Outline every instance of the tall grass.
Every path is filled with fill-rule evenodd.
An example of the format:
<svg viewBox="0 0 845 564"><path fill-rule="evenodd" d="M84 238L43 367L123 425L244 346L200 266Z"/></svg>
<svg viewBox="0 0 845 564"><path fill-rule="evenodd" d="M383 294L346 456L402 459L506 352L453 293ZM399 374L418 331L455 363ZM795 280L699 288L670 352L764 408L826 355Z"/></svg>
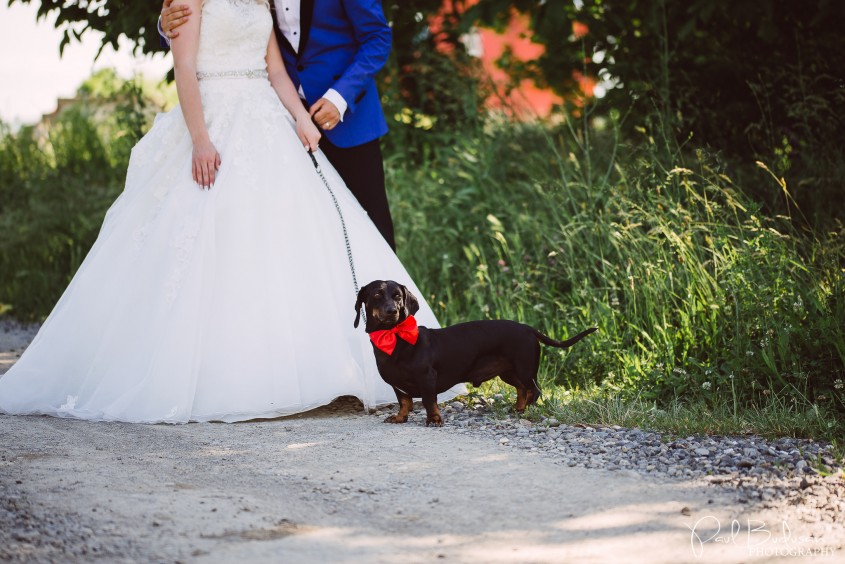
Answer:
<svg viewBox="0 0 845 564"><path fill-rule="evenodd" d="M484 132L456 138L420 166L407 166L400 151L393 152L388 167L401 254L445 324L471 319L508 318L527 322L560 339L594 324L601 330L565 353L547 349L543 378L566 389L600 388L613 397L669 405L681 399L713 407L729 406L731 412L772 404L773 397L799 410L844 411L841 383L845 375L845 237L841 231L818 235L796 232L788 218L768 218L703 151L687 153L644 129L637 143L623 144L616 138L612 124L600 132L566 124L551 129L537 125L490 124ZM780 190L763 167L758 180ZM830 432L843 432L833 417Z"/></svg>

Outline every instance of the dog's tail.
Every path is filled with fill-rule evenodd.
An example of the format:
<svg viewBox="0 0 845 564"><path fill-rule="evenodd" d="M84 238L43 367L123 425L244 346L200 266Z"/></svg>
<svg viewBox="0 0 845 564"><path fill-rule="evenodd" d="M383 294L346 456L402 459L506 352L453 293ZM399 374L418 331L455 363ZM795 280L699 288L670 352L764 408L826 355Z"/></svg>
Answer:
<svg viewBox="0 0 845 564"><path fill-rule="evenodd" d="M559 348L566 348L570 347L588 335L598 330L598 327L592 327L583 331L571 338L564 341L557 341L532 328L538 340L547 345Z"/></svg>

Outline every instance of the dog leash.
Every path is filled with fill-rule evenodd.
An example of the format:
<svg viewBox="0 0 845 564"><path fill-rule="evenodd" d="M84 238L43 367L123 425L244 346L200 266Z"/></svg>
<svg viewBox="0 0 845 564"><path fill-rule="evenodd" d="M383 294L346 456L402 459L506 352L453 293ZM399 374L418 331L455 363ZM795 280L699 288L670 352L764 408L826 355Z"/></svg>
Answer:
<svg viewBox="0 0 845 564"><path fill-rule="evenodd" d="M312 151L309 148L308 152L316 171L322 180L335 206L340 221L345 242L348 260L351 273L355 296L357 297L359 290L351 247L350 241L344 217L342 213L341 208L333 190L332 189Z"/></svg>

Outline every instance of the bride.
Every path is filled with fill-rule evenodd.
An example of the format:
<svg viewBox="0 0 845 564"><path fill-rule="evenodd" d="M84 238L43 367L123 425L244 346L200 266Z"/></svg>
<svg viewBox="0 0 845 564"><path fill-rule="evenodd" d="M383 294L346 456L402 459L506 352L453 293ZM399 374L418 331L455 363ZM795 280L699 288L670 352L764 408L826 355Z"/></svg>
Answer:
<svg viewBox="0 0 845 564"><path fill-rule="evenodd" d="M366 334L353 330L356 281L390 278L403 281L421 297L402 265L323 155L314 153L326 182L316 170L306 149L316 150L320 135L286 72L272 29L271 15L266 0L204 0L201 18L191 18L171 44L180 106L159 117L131 154L124 191L107 212L97 241L31 345L0 382L0 413L39 414L94 420L142 422L236 421L285 415L324 405L340 395L356 395L367 406L396 401L392 389L380 379ZM416 316L423 325L438 326L431 309L424 302ZM187 2L198 10L201 0Z"/></svg>

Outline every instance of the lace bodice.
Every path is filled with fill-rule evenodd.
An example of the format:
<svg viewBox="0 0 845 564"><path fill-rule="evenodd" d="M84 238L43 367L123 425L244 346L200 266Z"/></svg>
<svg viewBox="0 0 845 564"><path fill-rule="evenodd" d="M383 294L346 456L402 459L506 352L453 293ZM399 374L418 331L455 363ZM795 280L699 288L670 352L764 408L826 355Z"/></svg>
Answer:
<svg viewBox="0 0 845 564"><path fill-rule="evenodd" d="M272 20L268 4L259 0L205 0L203 3L199 45L197 57L197 70L202 73L213 73L260 69L266 68L265 57L272 27Z"/></svg>

